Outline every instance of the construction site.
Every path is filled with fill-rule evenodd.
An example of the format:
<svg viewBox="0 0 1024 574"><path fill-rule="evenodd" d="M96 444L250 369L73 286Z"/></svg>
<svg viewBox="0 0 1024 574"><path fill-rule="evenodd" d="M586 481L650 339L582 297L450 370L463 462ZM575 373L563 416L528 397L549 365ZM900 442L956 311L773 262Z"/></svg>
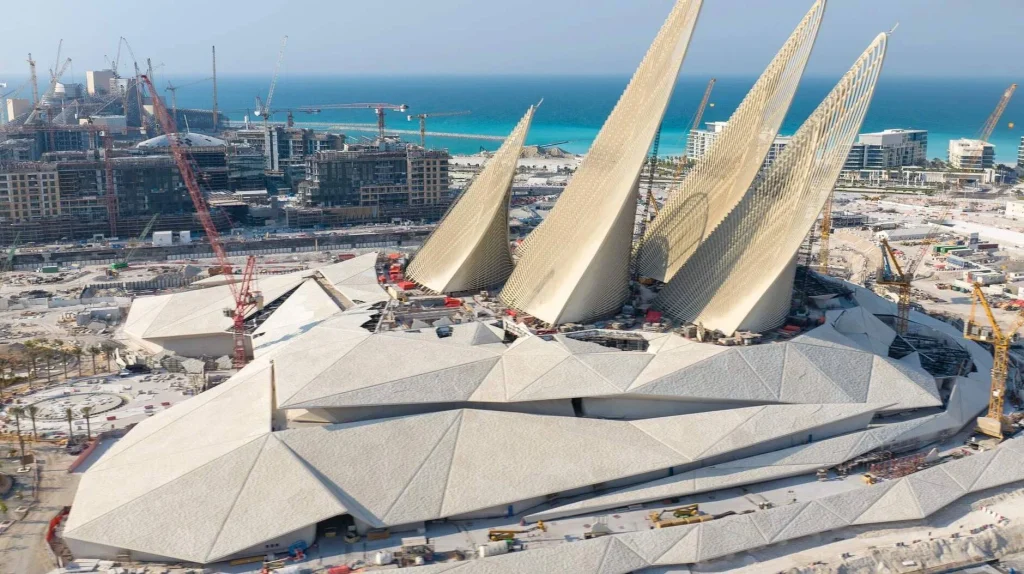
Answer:
<svg viewBox="0 0 1024 574"><path fill-rule="evenodd" d="M701 130L717 84L712 78L689 114L690 143L681 158L660 155L663 119L701 9L701 0L678 0L585 157L526 142L541 104L530 105L496 151L458 157L427 147L428 120L471 112L414 113L405 103L346 103L272 108L286 36L268 90L244 125L232 127L217 106L214 49L211 111L178 109L176 84L161 90L122 37L110 70L89 73L86 88L59 83L68 61L59 56L41 96L30 56L32 101L9 104L0 149L0 242L6 245L0 284L0 573L97 572L343 573L413 567L419 572L951 572L970 567L1009 572L1024 551L1024 361L1016 337L1024 322L1024 191L997 168L958 159L941 182L915 173L923 141L912 129L859 135L893 32L879 34L792 136L777 136L818 34L826 4L816 0L730 118ZM369 139L314 131L294 118L326 109L366 109L377 117ZM1017 84L1006 90L974 139L984 149ZM388 128L388 112L418 123L418 131ZM121 45L132 59L133 74L118 73Z"/></svg>

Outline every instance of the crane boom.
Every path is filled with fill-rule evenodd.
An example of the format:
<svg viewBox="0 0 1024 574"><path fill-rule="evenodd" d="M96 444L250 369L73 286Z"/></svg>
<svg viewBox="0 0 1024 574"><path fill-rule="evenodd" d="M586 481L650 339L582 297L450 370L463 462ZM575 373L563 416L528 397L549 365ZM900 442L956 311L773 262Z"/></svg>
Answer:
<svg viewBox="0 0 1024 574"><path fill-rule="evenodd" d="M687 144L689 140L690 134L699 129L704 113L709 102L712 91L717 80L716 78L711 78L706 88L701 101L693 117L690 129L687 133ZM684 148L684 152L677 166L674 178L674 184L678 184L681 177L683 167L685 166L687 157L687 150Z"/></svg>
<svg viewBox="0 0 1024 574"><path fill-rule="evenodd" d="M1014 93L1017 87L1017 83L1012 83L1005 91L996 107L980 131L977 139L987 142L989 140Z"/></svg>
<svg viewBox="0 0 1024 574"><path fill-rule="evenodd" d="M27 62L28 62L30 69L30 82L32 89L32 101L34 106L40 101L36 69L36 62L32 58L31 52L29 53Z"/></svg>
<svg viewBox="0 0 1024 574"><path fill-rule="evenodd" d="M896 288L898 296L896 330L901 335L906 334L909 324L911 287L917 268L927 254L930 245L941 230L941 225L934 225L923 240L921 248L913 259L909 260L905 268L901 267L898 262L894 251L885 238L880 241L880 245L882 253L882 268L878 270L877 284ZM939 218L939 224L943 221L952 208L952 201L943 211Z"/></svg>
<svg viewBox="0 0 1024 574"><path fill-rule="evenodd" d="M285 35L282 40L280 50L272 79L264 106L264 120L266 121L270 113L271 106L280 70L283 60L288 39L288 35Z"/></svg>
<svg viewBox="0 0 1024 574"><path fill-rule="evenodd" d="M262 307L262 297L259 292L252 289L256 260L254 256L248 257L241 281L236 280L218 231L212 220L207 201L203 195L186 152L176 137L177 131L176 125L148 76L142 75L140 79L149 91L153 103L154 115L167 136L171 151L194 205L207 238L218 261L221 273L225 276L234 302L234 309L225 309L225 315L232 318L233 344L233 365L237 368L243 367L248 360L245 342L245 318L249 311Z"/></svg>
<svg viewBox="0 0 1024 574"><path fill-rule="evenodd" d="M454 112L441 112L425 113L410 115L407 116L407 120L411 121L415 119L419 120L420 137L421 141L421 145L425 150L426 130L426 118L449 117L467 115L471 113L470 111L456 111Z"/></svg>

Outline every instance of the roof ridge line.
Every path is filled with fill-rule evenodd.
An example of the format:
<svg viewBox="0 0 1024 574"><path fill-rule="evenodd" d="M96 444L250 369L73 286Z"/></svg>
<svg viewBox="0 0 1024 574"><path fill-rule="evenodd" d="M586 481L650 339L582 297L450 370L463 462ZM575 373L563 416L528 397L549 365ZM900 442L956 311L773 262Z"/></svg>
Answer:
<svg viewBox="0 0 1024 574"><path fill-rule="evenodd" d="M793 351L799 354L805 361L808 364L830 384L848 399L847 403L816 403L819 404L851 404L859 402L849 395L849 393L817 366L814 360L801 352L799 348L788 344L787 348L792 348ZM868 385L870 390L870 379L869 377ZM780 390L780 397L781 395L781 388Z"/></svg>
<svg viewBox="0 0 1024 574"><path fill-rule="evenodd" d="M328 370L336 365L350 353L360 346L366 343L372 337L368 336L365 337L339 356L313 377L285 399L278 397L278 403L283 406L287 404L287 402L304 389L314 380Z"/></svg>
<svg viewBox="0 0 1024 574"><path fill-rule="evenodd" d="M512 400L535 384L554 369L573 356L571 354L556 363L539 375L532 381L524 387L520 389L511 397L507 397L507 377L506 380L506 401Z"/></svg>
<svg viewBox="0 0 1024 574"><path fill-rule="evenodd" d="M461 422L461 412L454 417L436 442L417 467L414 473L407 483L391 503L386 510L381 513L381 519L387 522L387 517L395 506L408 490L437 449L457 422ZM448 461L449 467L449 471L454 457L454 446L452 456Z"/></svg>
<svg viewBox="0 0 1024 574"><path fill-rule="evenodd" d="M765 388L770 395L774 396L777 401L781 401L781 376L780 379L780 387L778 393L774 392L768 385L756 368L751 364L742 351L742 349L738 349L736 353L750 369ZM785 360L785 351L783 351L784 362Z"/></svg>
<svg viewBox="0 0 1024 574"><path fill-rule="evenodd" d="M454 464L449 464L448 473L442 491L441 510L440 514L444 514L445 503L447 502L448 488L450 482L452 470L455 466ZM459 439L461 438L461 429L464 419L466 409L461 409L457 417L458 428L454 446L453 447L453 459L457 455Z"/></svg>
<svg viewBox="0 0 1024 574"><path fill-rule="evenodd" d="M758 409L757 410L727 432L720 435L719 438L699 453L696 456L693 460L700 460L703 454L712 449L728 437L737 429L749 422L752 418L762 413L767 406L765 405L759 405L761 406L749 407L743 407L746 408ZM729 409L734 411L743 409ZM718 411L707 411L711 413Z"/></svg>
<svg viewBox="0 0 1024 574"><path fill-rule="evenodd" d="M323 397L337 397L344 395L378 387L385 385L398 383L412 379L466 366L491 360L500 360L500 357L488 357L460 364L433 370L396 379L373 384L358 388L330 394ZM302 406L310 400L295 404L289 404L285 403L283 406L294 408L307 408ZM468 403L468 398L464 400Z"/></svg>
<svg viewBox="0 0 1024 574"><path fill-rule="evenodd" d="M252 472L262 457L266 448L266 444L270 439L272 432L268 432L264 437L264 442L251 464L240 486L234 496L230 507L212 539L204 555L204 559L208 560L209 556L219 539L225 525L236 507L238 499L248 483Z"/></svg>
<svg viewBox="0 0 1024 574"><path fill-rule="evenodd" d="M226 456L227 456L259 439L260 435L236 448L212 459L183 474L168 481L133 498L128 500L85 522L77 526L74 530L78 530L102 518L128 504L151 494L155 491L163 488L174 482L183 478L209 465Z"/></svg>

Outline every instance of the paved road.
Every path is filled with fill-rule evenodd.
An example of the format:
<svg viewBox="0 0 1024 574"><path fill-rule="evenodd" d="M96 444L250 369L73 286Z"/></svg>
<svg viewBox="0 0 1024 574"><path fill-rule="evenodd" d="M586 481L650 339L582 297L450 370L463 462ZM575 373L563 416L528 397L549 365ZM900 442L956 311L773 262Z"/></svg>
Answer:
<svg viewBox="0 0 1024 574"><path fill-rule="evenodd" d="M71 504L77 487L79 475L66 473L67 466L75 459L58 448L45 446L35 452L41 461L39 465L41 479L39 493L39 502L33 505L25 517L0 536L0 574L45 574L56 567L47 554L44 533L50 519L63 507ZM9 508L9 517L14 515L14 509L25 503L12 498L6 501ZM26 485L25 499L31 498L31 487ZM9 448L7 443L0 445L0 450L5 451Z"/></svg>

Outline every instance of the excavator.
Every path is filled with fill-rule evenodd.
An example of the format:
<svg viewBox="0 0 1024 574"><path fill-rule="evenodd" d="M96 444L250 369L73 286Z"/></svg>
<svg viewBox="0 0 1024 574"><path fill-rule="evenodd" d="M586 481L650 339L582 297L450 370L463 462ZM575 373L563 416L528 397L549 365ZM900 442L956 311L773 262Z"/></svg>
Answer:
<svg viewBox="0 0 1024 574"><path fill-rule="evenodd" d="M518 530L496 529L492 529L488 531L488 536L489 540L495 542L499 541L514 540L517 535L524 534L535 531L547 532L548 529L546 524L542 521L538 521L537 524L530 528Z"/></svg>

